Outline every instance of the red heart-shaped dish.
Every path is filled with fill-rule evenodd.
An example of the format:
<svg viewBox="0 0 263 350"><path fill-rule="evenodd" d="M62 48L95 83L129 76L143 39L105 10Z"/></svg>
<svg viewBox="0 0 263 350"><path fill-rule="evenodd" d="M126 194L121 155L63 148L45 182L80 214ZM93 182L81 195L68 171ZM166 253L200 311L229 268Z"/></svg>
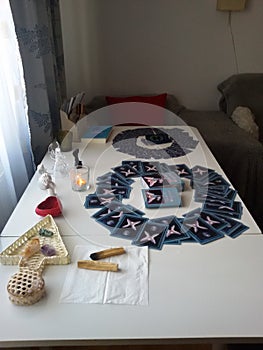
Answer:
<svg viewBox="0 0 263 350"><path fill-rule="evenodd" d="M45 216L49 214L54 217L58 216L62 214L62 206L59 200L56 196L50 196L48 197L36 207L35 211L38 215L43 216Z"/></svg>

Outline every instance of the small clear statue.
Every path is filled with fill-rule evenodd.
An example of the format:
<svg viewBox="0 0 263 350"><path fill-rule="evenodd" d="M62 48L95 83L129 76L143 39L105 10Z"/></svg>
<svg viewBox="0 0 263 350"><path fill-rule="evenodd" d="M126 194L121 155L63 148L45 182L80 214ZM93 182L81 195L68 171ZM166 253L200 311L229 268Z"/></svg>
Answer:
<svg viewBox="0 0 263 350"><path fill-rule="evenodd" d="M54 150L55 156L55 163L53 171L54 179L68 176L69 171L69 167L67 163L65 162L65 158L62 154L59 146Z"/></svg>
<svg viewBox="0 0 263 350"><path fill-rule="evenodd" d="M49 144L48 149L48 153L51 159L55 161L56 153L56 149L60 149L60 146L57 140L56 139L54 140Z"/></svg>

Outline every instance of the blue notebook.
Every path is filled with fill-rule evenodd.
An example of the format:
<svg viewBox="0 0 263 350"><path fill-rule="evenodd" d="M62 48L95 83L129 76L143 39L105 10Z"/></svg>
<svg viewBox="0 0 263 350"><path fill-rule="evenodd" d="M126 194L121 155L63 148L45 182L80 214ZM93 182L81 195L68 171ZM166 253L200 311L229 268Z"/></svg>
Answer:
<svg viewBox="0 0 263 350"><path fill-rule="evenodd" d="M112 126L106 125L108 126L93 126L89 127L87 131L82 135L81 140L84 141L90 141L102 143L106 143L108 140L110 136L112 130Z"/></svg>

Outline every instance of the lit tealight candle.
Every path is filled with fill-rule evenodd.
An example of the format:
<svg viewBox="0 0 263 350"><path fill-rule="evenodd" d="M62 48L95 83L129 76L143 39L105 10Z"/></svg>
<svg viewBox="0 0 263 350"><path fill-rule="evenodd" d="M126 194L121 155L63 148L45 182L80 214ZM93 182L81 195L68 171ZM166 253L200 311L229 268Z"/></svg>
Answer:
<svg viewBox="0 0 263 350"><path fill-rule="evenodd" d="M87 181L85 179L81 178L81 176L80 175L76 175L76 185L78 186L79 190L87 189L86 188Z"/></svg>
<svg viewBox="0 0 263 350"><path fill-rule="evenodd" d="M89 188L88 183L89 185L89 171L88 167L84 166L80 167L82 168L73 168L70 173L72 189L75 191L85 191Z"/></svg>

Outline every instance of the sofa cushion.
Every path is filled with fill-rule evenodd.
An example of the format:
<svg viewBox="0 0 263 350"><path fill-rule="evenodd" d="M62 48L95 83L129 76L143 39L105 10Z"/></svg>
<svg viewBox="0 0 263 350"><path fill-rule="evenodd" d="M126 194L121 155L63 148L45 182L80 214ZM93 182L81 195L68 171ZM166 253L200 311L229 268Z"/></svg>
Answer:
<svg viewBox="0 0 263 350"><path fill-rule="evenodd" d="M249 108L247 107L237 106L239 107L236 107L231 116L231 118L235 124L239 125L238 126L246 131L258 140L258 127L256 123L255 122L255 117Z"/></svg>
<svg viewBox="0 0 263 350"><path fill-rule="evenodd" d="M89 114L95 111L108 105L105 96L96 96L85 106L85 110L86 114ZM180 113L181 111L185 109L185 107L184 106L180 104L175 96L171 94L167 94L165 106L164 107L170 111L176 114Z"/></svg>
<svg viewBox="0 0 263 350"><path fill-rule="evenodd" d="M259 138L262 143L263 140L263 73L245 73L241 74L232 75L217 86L218 90L223 94L219 102L219 108L224 112L230 117L235 109L235 108L239 106L248 107L252 112L255 116L255 120L259 128Z"/></svg>

